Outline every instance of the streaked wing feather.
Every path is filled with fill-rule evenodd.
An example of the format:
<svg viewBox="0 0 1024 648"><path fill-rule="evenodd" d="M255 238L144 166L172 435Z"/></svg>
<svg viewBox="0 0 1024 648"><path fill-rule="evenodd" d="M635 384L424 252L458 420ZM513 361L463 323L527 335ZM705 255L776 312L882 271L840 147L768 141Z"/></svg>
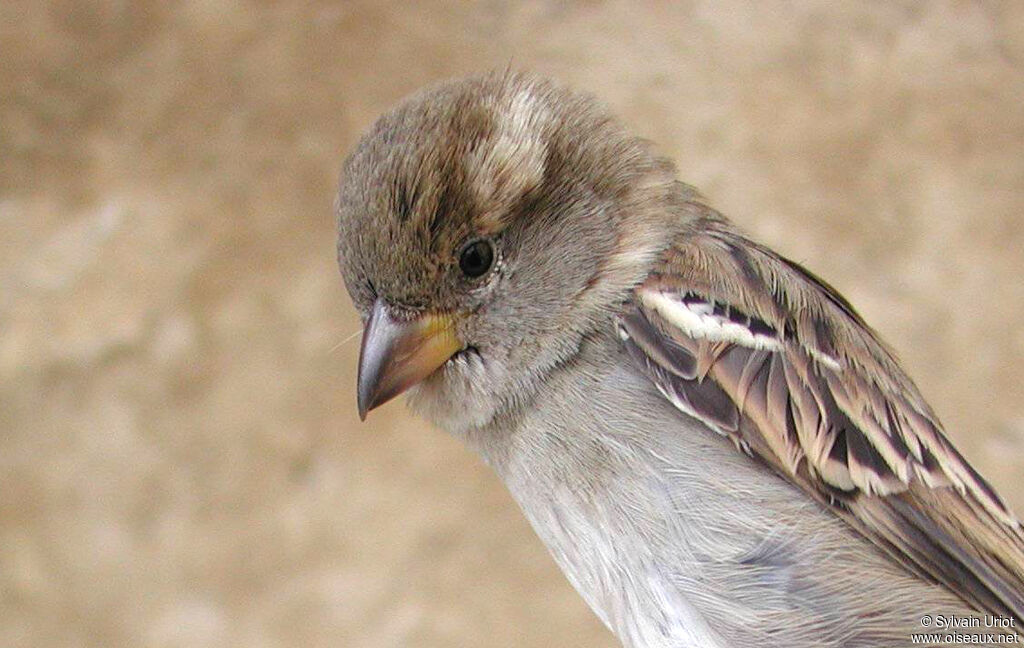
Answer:
<svg viewBox="0 0 1024 648"><path fill-rule="evenodd" d="M980 610L1024 617L1024 536L1019 523L1000 498L946 438L934 414L892 356L844 298L809 271L734 233L727 224L712 214L675 242L659 269L636 292L635 309L620 318L620 334L627 349L671 403L725 435L830 508L916 574L944 584Z"/></svg>

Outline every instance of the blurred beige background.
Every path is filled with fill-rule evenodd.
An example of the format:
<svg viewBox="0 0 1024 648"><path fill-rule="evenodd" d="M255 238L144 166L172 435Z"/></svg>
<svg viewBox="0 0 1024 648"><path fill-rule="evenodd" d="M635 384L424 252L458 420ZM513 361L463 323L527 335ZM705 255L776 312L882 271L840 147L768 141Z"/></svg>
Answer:
<svg viewBox="0 0 1024 648"><path fill-rule="evenodd" d="M537 70L594 93L679 162L680 174L754 235L816 270L844 291L897 350L966 453L1024 513L1024 222L1024 5L1019 2L555 2L289 3L200 0L189 2L48 2L4 0L0 16L0 646L284 647L613 646L611 638L569 588L494 477L460 445L390 404L359 425L354 396L357 321L335 269L332 197L342 156L377 115L408 92L434 79L509 65Z"/></svg>

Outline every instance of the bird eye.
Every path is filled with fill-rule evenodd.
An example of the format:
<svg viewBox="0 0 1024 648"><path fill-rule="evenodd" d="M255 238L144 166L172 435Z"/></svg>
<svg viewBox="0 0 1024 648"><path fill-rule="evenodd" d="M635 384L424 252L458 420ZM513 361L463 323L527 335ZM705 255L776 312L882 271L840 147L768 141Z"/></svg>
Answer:
<svg viewBox="0 0 1024 648"><path fill-rule="evenodd" d="M464 275L470 278L477 278L488 272L492 267L495 255L492 242L486 239L478 239L465 245L460 254L459 266Z"/></svg>

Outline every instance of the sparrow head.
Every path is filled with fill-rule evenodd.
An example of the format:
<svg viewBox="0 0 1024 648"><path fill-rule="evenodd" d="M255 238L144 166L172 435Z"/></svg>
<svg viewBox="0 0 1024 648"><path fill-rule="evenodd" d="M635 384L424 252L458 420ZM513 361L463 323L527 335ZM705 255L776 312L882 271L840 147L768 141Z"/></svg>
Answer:
<svg viewBox="0 0 1024 648"><path fill-rule="evenodd" d="M667 244L670 215L665 206L675 188L672 164L652 154L645 143L629 135L593 101L542 80L518 74L494 74L436 85L412 96L376 122L344 164L337 202L339 264L349 293L365 324L357 388L360 416L409 388L413 407L451 430L484 424L499 411L523 403L551 369L573 356L585 336L607 323L607 317L644 275Z"/></svg>

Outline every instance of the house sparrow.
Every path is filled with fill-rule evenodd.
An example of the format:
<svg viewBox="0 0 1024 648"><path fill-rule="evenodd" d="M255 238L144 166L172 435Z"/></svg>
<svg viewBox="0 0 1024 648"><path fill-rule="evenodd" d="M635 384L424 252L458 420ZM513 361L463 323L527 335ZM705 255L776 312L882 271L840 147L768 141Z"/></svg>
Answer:
<svg viewBox="0 0 1024 648"><path fill-rule="evenodd" d="M357 387L359 416L406 391L412 408L472 446L499 475L572 584L626 647L910 646L925 617L1024 616L1024 532L998 495L953 446L931 408L885 346L845 299L810 271L746 237L676 177L673 165L627 132L594 101L528 75L503 73L441 84L418 93L378 120L345 163L337 202L339 262L348 292L365 321Z"/></svg>

